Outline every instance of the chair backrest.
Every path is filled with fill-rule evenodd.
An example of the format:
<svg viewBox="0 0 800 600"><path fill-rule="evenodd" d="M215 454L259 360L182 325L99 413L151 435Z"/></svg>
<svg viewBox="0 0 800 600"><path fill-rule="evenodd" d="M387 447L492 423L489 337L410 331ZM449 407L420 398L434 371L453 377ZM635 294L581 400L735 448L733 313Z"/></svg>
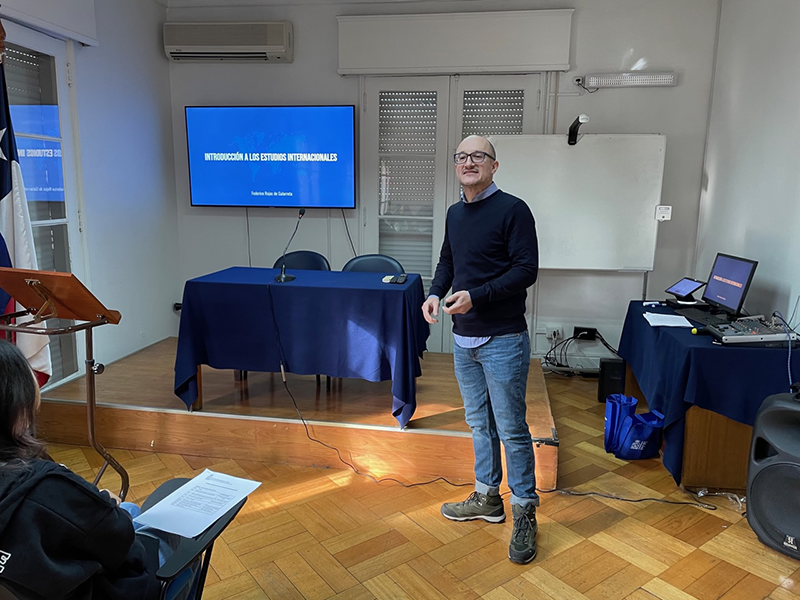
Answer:
<svg viewBox="0 0 800 600"><path fill-rule="evenodd" d="M399 274L404 272L402 265L394 258L386 255L378 254L368 254L354 257L347 262L342 269L342 271L371 272L384 273L388 274L393 273Z"/></svg>
<svg viewBox="0 0 800 600"><path fill-rule="evenodd" d="M317 270L330 271L331 269L329 262L325 256L314 251L301 250L291 252L286 254L283 261L279 257L274 264L272 268L281 268L284 263L288 269Z"/></svg>

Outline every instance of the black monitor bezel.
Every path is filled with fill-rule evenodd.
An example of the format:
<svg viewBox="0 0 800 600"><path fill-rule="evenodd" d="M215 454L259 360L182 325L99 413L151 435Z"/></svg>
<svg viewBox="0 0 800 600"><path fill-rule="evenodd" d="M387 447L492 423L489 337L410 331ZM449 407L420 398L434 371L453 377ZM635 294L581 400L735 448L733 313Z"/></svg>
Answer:
<svg viewBox="0 0 800 600"><path fill-rule="evenodd" d="M734 317L740 314L749 290L758 262L758 261L723 253L717 253L713 264L709 273L708 280L710 283L717 263L720 257L741 261L752 265L749 276L744 286L740 299L739 304L735 311L731 311L731 308L720 303L713 299L707 297L708 286L707 285L701 300L714 308L719 309Z"/></svg>
<svg viewBox="0 0 800 600"><path fill-rule="evenodd" d="M674 296L679 300L683 300L689 298L695 292L707 283L690 277L683 277L678 281L673 284L666 289L665 292ZM671 291L672 288L685 281L691 281L699 285L694 288L686 295L680 296L675 292Z"/></svg>
<svg viewBox="0 0 800 600"><path fill-rule="evenodd" d="M265 208L269 209L280 208L295 210L299 208L331 210L351 210L357 208L359 195L359 162L358 113L354 104L337 104L282 104L256 105L234 104L198 105L184 105L184 137L186 148L187 174L188 172L187 184L189 191L190 206L194 209L213 208ZM352 112L353 142L353 198L350 204L333 206L303 205L299 204L287 205L261 204L199 204L194 202L191 179L191 161L189 155L188 109L198 108L203 109L226 108L338 108L336 107L350 108Z"/></svg>

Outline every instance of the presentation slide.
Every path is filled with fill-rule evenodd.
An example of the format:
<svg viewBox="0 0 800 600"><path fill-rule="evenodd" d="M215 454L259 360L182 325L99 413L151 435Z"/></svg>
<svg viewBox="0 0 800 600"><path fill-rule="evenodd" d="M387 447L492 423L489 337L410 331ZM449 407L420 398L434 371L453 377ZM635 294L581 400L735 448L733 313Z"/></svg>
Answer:
<svg viewBox="0 0 800 600"><path fill-rule="evenodd" d="M23 181L28 202L63 202L65 198L64 191L62 157L61 143L59 142L18 137L16 141Z"/></svg>
<svg viewBox="0 0 800 600"><path fill-rule="evenodd" d="M279 107L186 107L186 114L191 200L193 206L247 206L349 208L355 207L355 175L354 108L350 106L283 106Z"/></svg>
<svg viewBox="0 0 800 600"><path fill-rule="evenodd" d="M754 268L753 263L742 261L718 255L703 297L735 310L738 308Z"/></svg>
<svg viewBox="0 0 800 600"><path fill-rule="evenodd" d="M52 140L45 140L20 136L19 134L46 136L57 138L61 135L59 122L58 107L51 105L11 105L10 110L12 123L14 130L20 165L27 201L32 202L64 202L63 168L61 142Z"/></svg>

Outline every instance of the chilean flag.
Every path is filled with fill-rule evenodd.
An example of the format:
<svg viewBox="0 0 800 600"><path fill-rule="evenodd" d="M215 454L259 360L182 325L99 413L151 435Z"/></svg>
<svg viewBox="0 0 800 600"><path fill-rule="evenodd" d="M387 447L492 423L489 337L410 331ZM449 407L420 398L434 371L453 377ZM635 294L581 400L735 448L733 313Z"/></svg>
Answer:
<svg viewBox="0 0 800 600"><path fill-rule="evenodd" d="M33 240L33 235L14 135L11 122L4 67L0 62L0 266L39 270ZM25 356L38 378L40 385L44 384L52 374L48 335L15 334L15 343ZM0 288L0 312L7 313L22 309ZM31 320L30 316L16 322Z"/></svg>

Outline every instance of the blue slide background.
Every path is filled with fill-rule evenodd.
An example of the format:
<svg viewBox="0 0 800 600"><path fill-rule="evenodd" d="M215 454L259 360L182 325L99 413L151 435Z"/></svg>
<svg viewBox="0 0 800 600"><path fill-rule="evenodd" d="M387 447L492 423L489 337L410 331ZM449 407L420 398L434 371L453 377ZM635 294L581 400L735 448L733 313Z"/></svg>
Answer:
<svg viewBox="0 0 800 600"><path fill-rule="evenodd" d="M714 301L733 310L737 308L744 292L750 275L754 267L751 263L728 258L724 256L718 256L708 281L704 298ZM737 287L714 279L713 274L740 283L742 287Z"/></svg>
<svg viewBox="0 0 800 600"><path fill-rule="evenodd" d="M192 205L221 206L354 207L355 187L354 110L352 106L305 106L301 107L186 107L186 117ZM337 153L337 162L247 161L205 161L204 154L208 152L217 153Z"/></svg>
<svg viewBox="0 0 800 600"><path fill-rule="evenodd" d="M11 117L16 136L16 141L19 157L19 161L28 202L46 201L51 202L64 202L64 191L61 143L59 141L35 139L21 136L19 134L47 136L57 138L61 136L58 109L57 105L10 105ZM52 156L28 156L28 150L48 150Z"/></svg>

